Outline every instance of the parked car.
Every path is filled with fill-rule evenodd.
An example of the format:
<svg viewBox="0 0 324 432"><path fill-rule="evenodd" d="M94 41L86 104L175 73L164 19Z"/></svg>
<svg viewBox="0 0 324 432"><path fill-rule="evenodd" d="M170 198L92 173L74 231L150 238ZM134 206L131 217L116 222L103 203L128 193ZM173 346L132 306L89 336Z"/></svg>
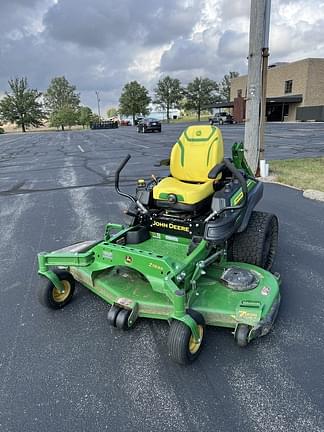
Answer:
<svg viewBox="0 0 324 432"><path fill-rule="evenodd" d="M230 114L226 112L219 112L221 113L216 113L213 118L209 118L209 122L211 125L216 124L217 124L221 125L226 123L231 124L233 124L234 123L233 116Z"/></svg>
<svg viewBox="0 0 324 432"><path fill-rule="evenodd" d="M118 128L118 122L109 120L108 121L92 122L90 124L90 129L94 130L95 129L109 129Z"/></svg>
<svg viewBox="0 0 324 432"><path fill-rule="evenodd" d="M144 118L138 123L137 128L138 133L153 132L158 131L156 132L161 132L161 123L159 120L152 118Z"/></svg>
<svg viewBox="0 0 324 432"><path fill-rule="evenodd" d="M120 126L131 126L131 122L130 120L122 119L120 121Z"/></svg>
<svg viewBox="0 0 324 432"><path fill-rule="evenodd" d="M145 117L138 116L137 116L134 121L134 125L138 125L140 121L141 122L144 118Z"/></svg>

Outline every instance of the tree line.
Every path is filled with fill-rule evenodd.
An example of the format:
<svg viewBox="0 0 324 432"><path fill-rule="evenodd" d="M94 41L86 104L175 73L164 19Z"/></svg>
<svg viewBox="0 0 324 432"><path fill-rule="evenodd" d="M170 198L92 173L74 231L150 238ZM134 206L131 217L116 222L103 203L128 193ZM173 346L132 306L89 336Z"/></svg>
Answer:
<svg viewBox="0 0 324 432"><path fill-rule="evenodd" d="M92 112L91 108L80 105L80 95L76 90L76 86L70 84L66 78L62 76L53 78L47 90L43 93L29 87L26 77L12 79L8 81L10 89L0 102L0 120L17 124L24 133L29 126L37 127L42 126L45 120L49 120L49 125L63 130L67 126L78 124L84 127L93 122L100 121L99 117ZM159 80L154 90L154 98L150 97L147 89L135 80L126 84L122 90L119 102L119 107L108 110L108 117L119 114L132 117L134 122L136 115L149 115L149 107L152 102L166 112L166 117L169 122L171 109L177 108L195 112L200 122L201 111L217 102L228 101L230 96L230 80L240 74L236 72L231 72L219 83L208 78L197 77L185 86L181 85L180 80L167 76Z"/></svg>
<svg viewBox="0 0 324 432"><path fill-rule="evenodd" d="M219 83L208 78L197 77L190 82L185 86L181 85L181 80L167 76L159 80L154 90L154 97L151 98L147 89L136 81L131 82L126 84L123 89L119 101L119 109L114 108L108 111L108 115L114 111L119 114L133 117L133 122L137 114L146 115L149 113L149 106L151 102L159 107L166 112L167 121L170 121L170 111L175 108L196 112L199 122L200 120L201 112L211 106L215 103L230 100L230 85L231 79L239 76L239 72L228 72Z"/></svg>
<svg viewBox="0 0 324 432"><path fill-rule="evenodd" d="M5 95L0 102L0 120L4 122L9 122L21 127L22 131L26 133L26 128L31 126L38 127L43 125L45 120L49 120L49 125L55 127L60 128L64 131L65 127L78 124L84 127L90 124L90 122L99 120L98 116L92 112L91 108L80 105L80 96L74 85L70 84L66 78L64 76L53 78L46 92L42 93L37 90L29 87L26 77L12 79L8 81L10 91L5 93Z"/></svg>

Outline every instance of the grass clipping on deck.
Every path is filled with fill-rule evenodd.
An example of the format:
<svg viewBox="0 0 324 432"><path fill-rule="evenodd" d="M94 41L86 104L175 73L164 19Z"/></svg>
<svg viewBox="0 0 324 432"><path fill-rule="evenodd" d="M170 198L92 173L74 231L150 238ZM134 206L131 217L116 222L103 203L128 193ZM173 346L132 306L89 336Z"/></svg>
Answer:
<svg viewBox="0 0 324 432"><path fill-rule="evenodd" d="M324 192L324 157L317 158L308 158L287 160L271 161L270 164L270 174L275 176L277 181L283 183L294 186L303 190L312 189Z"/></svg>

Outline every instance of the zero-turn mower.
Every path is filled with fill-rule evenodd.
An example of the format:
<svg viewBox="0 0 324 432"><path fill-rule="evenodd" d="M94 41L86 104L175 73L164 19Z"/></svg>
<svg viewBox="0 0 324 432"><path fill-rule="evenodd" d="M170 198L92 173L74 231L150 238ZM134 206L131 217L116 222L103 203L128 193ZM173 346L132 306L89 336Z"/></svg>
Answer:
<svg viewBox="0 0 324 432"><path fill-rule="evenodd" d="M139 318L166 319L170 325L168 340L169 353L172 359L181 364L191 363L200 353L204 338L206 325L232 328L235 342L242 347L257 337L266 335L273 325L280 304L279 275L270 273L276 252L278 239L278 221L275 215L253 210L263 195L263 185L252 174L244 157L242 143L233 144L231 159L225 159L223 141L220 129L213 126L189 126L181 135L165 163L170 165L170 176L158 179L153 176L151 181L138 180L135 197L121 191L119 187L120 173L130 158L129 154L122 162L115 173L115 186L117 193L131 200L127 213L132 221L128 226L107 223L103 240L81 242L56 251L38 253L39 274L45 277L47 283L39 287L39 298L42 304L54 309L60 309L69 303L74 293L76 280L99 296L109 304L108 323L122 330L130 329Z"/></svg>

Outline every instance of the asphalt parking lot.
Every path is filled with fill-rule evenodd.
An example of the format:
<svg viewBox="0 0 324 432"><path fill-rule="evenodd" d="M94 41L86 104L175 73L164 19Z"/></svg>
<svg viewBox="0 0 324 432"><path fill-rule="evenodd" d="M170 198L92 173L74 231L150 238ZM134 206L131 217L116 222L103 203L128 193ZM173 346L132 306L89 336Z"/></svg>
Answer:
<svg viewBox="0 0 324 432"><path fill-rule="evenodd" d="M252 343L245 350L237 347L229 330L209 328L204 349L197 362L188 367L177 366L169 359L166 345L168 326L164 322L141 320L131 331L123 333L108 326L106 321L107 305L84 288L78 287L74 300L62 311L47 310L38 304L35 293L40 280L37 274L36 255L39 251L56 249L80 240L102 238L106 221L121 222L126 204L113 190L113 177L117 164L129 152L132 157L122 176L122 187L131 191L137 178L167 173L165 168L153 167L156 161L168 156L171 146L185 125L167 125L161 134L137 134L133 127L99 131L10 134L0 136L0 200L1 268L0 303L0 430L4 432L83 431L133 431L290 432L324 432L324 380L323 376L324 330L324 204L304 199L299 191L275 185L265 185L265 194L260 209L276 213L280 221L279 250L274 270L282 275L282 304L275 327L269 335ZM267 125L267 159L324 155L324 125L320 124ZM226 125L222 128L228 155L232 142L243 138L244 131L241 125Z"/></svg>

